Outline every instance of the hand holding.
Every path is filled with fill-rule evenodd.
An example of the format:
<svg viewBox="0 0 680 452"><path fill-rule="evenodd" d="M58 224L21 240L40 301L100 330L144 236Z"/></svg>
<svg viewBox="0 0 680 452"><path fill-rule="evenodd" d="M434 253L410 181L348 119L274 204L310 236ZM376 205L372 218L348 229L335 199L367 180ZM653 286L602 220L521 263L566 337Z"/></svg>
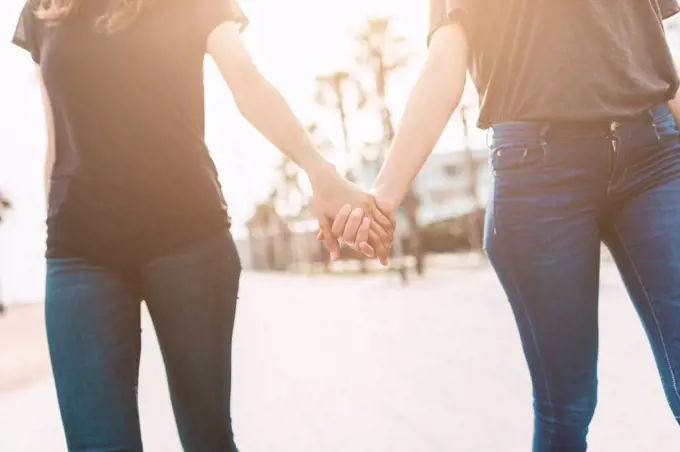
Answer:
<svg viewBox="0 0 680 452"><path fill-rule="evenodd" d="M377 255L386 261L394 231L393 225L383 213L378 210L374 197L370 194L363 192L360 188L341 177L334 171L322 174L310 175L313 191L312 206L319 223L321 231L319 237L325 244L333 259L337 259L339 252L338 239L342 239L356 249L371 257ZM351 220L346 238L344 233L345 227L351 216ZM342 214L335 228L338 233L334 233L334 219Z"/></svg>
<svg viewBox="0 0 680 452"><path fill-rule="evenodd" d="M397 210L396 203L372 196L372 203L368 206L367 217L362 209L353 208L348 204L344 205L338 212L333 222L331 229L333 236L341 240L352 248L365 254L370 257L377 256L383 265L387 264L389 255L390 245L394 237ZM326 235L322 230L317 238L325 241ZM370 253L366 250L375 250L375 253ZM366 223L366 218L370 218L370 223Z"/></svg>

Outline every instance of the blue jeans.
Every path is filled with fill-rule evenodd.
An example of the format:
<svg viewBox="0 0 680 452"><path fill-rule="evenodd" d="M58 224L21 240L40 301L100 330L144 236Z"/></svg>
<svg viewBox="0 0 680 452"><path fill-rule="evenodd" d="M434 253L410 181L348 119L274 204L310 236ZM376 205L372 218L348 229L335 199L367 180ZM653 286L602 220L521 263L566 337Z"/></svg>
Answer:
<svg viewBox="0 0 680 452"><path fill-rule="evenodd" d="M56 258L47 260L46 319L49 348L61 414L69 450L73 452L142 452L137 401L137 386L141 345L140 304L145 299L156 331L165 363L173 407L181 441L185 450L196 452L216 451L235 452L230 416L231 344L241 266L231 234L226 233L192 247L127 268L99 266L79 258Z"/></svg>
<svg viewBox="0 0 680 452"><path fill-rule="evenodd" d="M598 296L601 241L608 246L615 260L650 341L669 405L676 419L680 420L680 143L674 120L666 105L658 105L634 120L623 123L570 124L504 123L493 126L492 157L493 181L485 228L485 248L512 306L533 383L535 421L533 451L538 452L578 452L586 450L586 434L596 406L598 339Z"/></svg>

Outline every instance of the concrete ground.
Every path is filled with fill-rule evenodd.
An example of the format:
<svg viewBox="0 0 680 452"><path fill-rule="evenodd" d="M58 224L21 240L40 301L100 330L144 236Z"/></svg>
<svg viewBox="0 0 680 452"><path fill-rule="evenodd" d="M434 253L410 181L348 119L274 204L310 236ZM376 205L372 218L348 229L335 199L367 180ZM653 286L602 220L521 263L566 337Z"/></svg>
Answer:
<svg viewBox="0 0 680 452"><path fill-rule="evenodd" d="M396 276L340 277L245 274L235 332L233 417L237 440L242 452L530 452L532 422L530 383L509 306L488 267L456 262L433 269L424 279L414 279L408 287L400 287ZM601 308L600 401L590 435L590 452L668 452L680 450L680 430L666 405L652 356L642 329L611 262L603 267ZM65 450L53 386L48 372L39 306L0 318L0 452L60 452ZM160 356L150 322L146 316L140 388L141 417L146 450L153 452L181 452L176 436Z"/></svg>

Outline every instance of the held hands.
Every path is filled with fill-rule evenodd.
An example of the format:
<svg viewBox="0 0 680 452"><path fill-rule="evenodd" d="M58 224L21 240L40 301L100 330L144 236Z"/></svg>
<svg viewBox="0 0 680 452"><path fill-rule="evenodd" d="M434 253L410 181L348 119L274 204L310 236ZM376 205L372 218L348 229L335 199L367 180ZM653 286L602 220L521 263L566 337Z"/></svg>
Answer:
<svg viewBox="0 0 680 452"><path fill-rule="evenodd" d="M390 245L394 237L396 217L396 204L382 200L364 192L355 185L340 177L334 170L324 174L310 175L313 191L312 205L321 229L318 239L323 241L331 255L331 259L337 259L339 252L339 240L370 257L377 256L383 265L387 264L389 253Z"/></svg>

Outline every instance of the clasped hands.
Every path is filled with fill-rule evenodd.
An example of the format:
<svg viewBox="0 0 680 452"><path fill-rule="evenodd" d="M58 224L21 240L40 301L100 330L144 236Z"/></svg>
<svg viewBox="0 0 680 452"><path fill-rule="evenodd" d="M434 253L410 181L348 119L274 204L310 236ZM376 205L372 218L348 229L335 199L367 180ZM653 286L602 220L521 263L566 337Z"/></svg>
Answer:
<svg viewBox="0 0 680 452"><path fill-rule="evenodd" d="M377 257L383 265L387 265L391 244L394 238L397 204L375 194L366 193L357 186L343 178L335 170L310 177L313 189L312 206L320 227L318 239L323 241L333 260L337 259L341 242L370 257Z"/></svg>

